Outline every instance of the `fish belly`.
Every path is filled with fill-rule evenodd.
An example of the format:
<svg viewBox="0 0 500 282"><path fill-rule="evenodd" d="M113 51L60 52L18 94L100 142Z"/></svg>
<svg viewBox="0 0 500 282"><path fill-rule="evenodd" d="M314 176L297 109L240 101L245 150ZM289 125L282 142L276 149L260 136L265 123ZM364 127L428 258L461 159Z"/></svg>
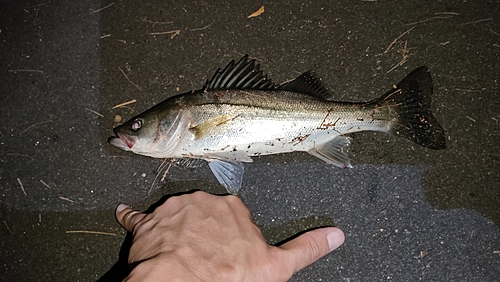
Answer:
<svg viewBox="0 0 500 282"><path fill-rule="evenodd" d="M363 120L362 117L346 117L344 113L337 115L326 110L313 113L306 117L302 114L286 113L279 113L273 112L273 115L257 115L253 114L247 115L239 113L228 122L205 129L202 137L198 137L194 134L187 134L181 146L177 149L175 154L177 158L200 158L204 159L223 158L246 162L251 162L251 157L257 156L300 151L308 151L329 141L340 135L363 130L384 131L384 125L380 122L371 122Z"/></svg>

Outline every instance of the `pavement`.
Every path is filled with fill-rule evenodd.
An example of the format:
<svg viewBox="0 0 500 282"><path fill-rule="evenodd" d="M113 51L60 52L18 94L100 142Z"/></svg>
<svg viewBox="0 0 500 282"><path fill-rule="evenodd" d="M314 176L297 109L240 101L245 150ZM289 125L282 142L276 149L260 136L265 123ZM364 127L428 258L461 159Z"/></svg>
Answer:
<svg viewBox="0 0 500 282"><path fill-rule="evenodd" d="M0 221L0 281L117 281L126 274L125 258L130 239L115 221L113 208L120 203L126 203L139 210L146 210L163 196L198 189L217 194L225 193L206 165L193 168L172 165L167 173L158 171L163 161L122 151L108 144L117 115L126 120L173 95L200 88L216 69L246 54L256 58L275 83L291 79L308 69L314 69L339 101L367 101L380 96L416 67L426 64L434 80L433 111L446 133L447 149L435 151L380 133L367 132L352 134L351 156L353 169L338 169L303 153L259 157L247 164L240 196L250 209L255 221L270 244L276 244L302 231L319 226L336 225L345 231L346 241L342 247L294 275L290 281L496 281L500 275L500 123L499 81L500 49L500 1L346 1L147 1L52 1L0 0L0 96ZM263 5L266 10L259 16L246 18ZM112 107L132 100L136 102L118 108Z"/></svg>

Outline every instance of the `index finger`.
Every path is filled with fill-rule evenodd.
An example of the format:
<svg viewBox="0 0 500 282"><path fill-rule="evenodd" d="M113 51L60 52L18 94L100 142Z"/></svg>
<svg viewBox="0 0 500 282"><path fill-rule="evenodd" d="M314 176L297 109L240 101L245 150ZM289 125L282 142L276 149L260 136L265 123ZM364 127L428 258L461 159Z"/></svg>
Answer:
<svg viewBox="0 0 500 282"><path fill-rule="evenodd" d="M128 206L124 204L121 204L117 206L115 213L116 218L120 225L125 229L130 232L134 232L133 231L135 227L146 215L137 211L134 210Z"/></svg>

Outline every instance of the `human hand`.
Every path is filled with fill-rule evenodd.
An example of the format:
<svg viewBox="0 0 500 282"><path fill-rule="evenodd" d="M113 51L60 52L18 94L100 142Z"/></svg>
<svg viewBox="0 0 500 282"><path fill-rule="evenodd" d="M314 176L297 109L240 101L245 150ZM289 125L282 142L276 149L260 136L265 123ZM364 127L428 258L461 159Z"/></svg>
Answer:
<svg viewBox="0 0 500 282"><path fill-rule="evenodd" d="M116 212L116 218L123 227L134 235L128 259L129 265L135 266L125 281L286 281L296 272L312 263L344 243L344 234L340 229L333 227L322 228L309 231L278 247L268 245L257 226L253 223L248 209L237 196L217 196L202 192L171 197L151 214L144 214L133 210L125 205L118 205Z"/></svg>

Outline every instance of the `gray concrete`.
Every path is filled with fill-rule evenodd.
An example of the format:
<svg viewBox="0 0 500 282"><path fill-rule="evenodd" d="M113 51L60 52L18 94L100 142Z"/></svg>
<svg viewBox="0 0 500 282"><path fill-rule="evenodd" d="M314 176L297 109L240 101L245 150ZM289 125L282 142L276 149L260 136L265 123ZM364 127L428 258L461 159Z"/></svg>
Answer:
<svg viewBox="0 0 500 282"><path fill-rule="evenodd" d="M257 59L275 82L290 79L309 69L314 69L340 101L366 101L382 95L414 68L425 64L432 72L434 83L433 112L446 131L447 150L434 151L379 133L355 133L351 152L353 168L345 170L332 167L306 154L298 153L257 158L254 163L247 164L241 195L268 241L273 245L309 228L335 224L344 230L347 237L344 246L294 276L291 281L496 281L500 274L500 184L499 125L500 1L407 1L403 4L383 1L300 1L266 2L264 14L250 19L246 17L259 8L261 3L178 1L73 1L43 2L2 0L0 4L0 74L2 103L0 107L0 281L96 281L117 262L125 234L114 220L113 208L121 201L143 211L165 195L197 189L219 194L225 193L206 165L195 168L172 166L163 182L162 174L153 182L162 161L121 151L107 144L117 114L127 119L173 95L200 88L216 69L247 53ZM122 265L117 264L103 279L119 278ZM126 108L111 109L116 105L134 99L138 101ZM113 235L66 232L79 230L107 232ZM180 30L179 34L151 35L151 33ZM391 70L404 56L408 56L405 63Z"/></svg>

